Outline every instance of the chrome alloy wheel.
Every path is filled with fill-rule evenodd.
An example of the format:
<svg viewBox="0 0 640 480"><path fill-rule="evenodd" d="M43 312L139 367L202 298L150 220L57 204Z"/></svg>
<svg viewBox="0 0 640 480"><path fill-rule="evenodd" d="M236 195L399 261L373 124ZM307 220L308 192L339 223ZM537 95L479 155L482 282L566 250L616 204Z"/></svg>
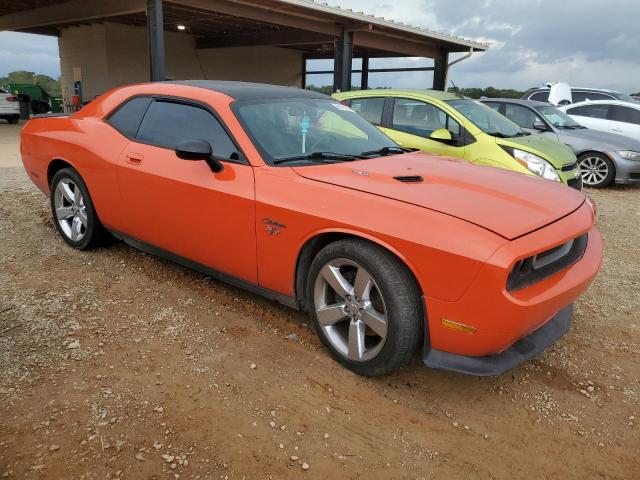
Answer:
<svg viewBox="0 0 640 480"><path fill-rule="evenodd" d="M318 323L324 334L335 350L352 361L365 362L376 357L382 349L387 337L388 325L384 300L380 291L370 274L359 264L349 259L338 258L330 261L322 267L316 279L314 289L314 307Z"/></svg>
<svg viewBox="0 0 640 480"><path fill-rule="evenodd" d="M583 159L580 163L580 168L583 180L586 185L592 186L597 185L604 181L609 174L609 166L605 160L596 156L591 156Z"/></svg>
<svg viewBox="0 0 640 480"><path fill-rule="evenodd" d="M83 239L87 231L87 227L88 223L84 198L80 189L73 181L67 178L63 178L57 184L54 196L54 204L56 219L63 233L73 242L77 242Z"/></svg>

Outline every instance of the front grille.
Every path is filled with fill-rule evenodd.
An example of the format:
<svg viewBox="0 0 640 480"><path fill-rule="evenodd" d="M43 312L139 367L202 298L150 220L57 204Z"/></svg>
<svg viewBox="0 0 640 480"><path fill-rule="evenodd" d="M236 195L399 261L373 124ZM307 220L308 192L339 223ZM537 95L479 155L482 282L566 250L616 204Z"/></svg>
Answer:
<svg viewBox="0 0 640 480"><path fill-rule="evenodd" d="M573 179L568 180L567 185L568 183L568 186L573 188L579 191L582 191L583 187L583 182L582 177L580 174L579 176Z"/></svg>
<svg viewBox="0 0 640 480"><path fill-rule="evenodd" d="M578 163L576 162L562 166L561 170L564 172L571 171L577 168L578 167Z"/></svg>
<svg viewBox="0 0 640 480"><path fill-rule="evenodd" d="M572 265L581 259L584 254L587 245L588 235L586 234L568 242L517 262L510 274L507 281L507 290L511 292L525 288L553 275Z"/></svg>

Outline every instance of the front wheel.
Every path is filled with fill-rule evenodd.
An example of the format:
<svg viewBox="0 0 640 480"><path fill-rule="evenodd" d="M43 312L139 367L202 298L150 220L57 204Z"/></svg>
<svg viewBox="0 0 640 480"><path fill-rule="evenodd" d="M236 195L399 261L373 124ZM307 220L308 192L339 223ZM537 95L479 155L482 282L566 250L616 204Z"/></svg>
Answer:
<svg viewBox="0 0 640 480"><path fill-rule="evenodd" d="M323 343L337 361L353 372L365 376L374 376L386 374L408 364L420 343L424 321L421 294L412 273L391 253L367 241L356 239L348 239L333 243L321 250L312 263L307 284L307 304L310 308L311 322Z"/></svg>
<svg viewBox="0 0 640 480"><path fill-rule="evenodd" d="M579 164L584 186L594 188L604 188L608 186L614 181L615 175L615 168L612 161L604 154L594 152L582 155L579 159Z"/></svg>
<svg viewBox="0 0 640 480"><path fill-rule="evenodd" d="M105 237L105 231L96 214L88 189L77 171L71 168L64 168L57 172L52 179L50 200L53 217L58 231L66 243L79 250L85 250L98 245Z"/></svg>

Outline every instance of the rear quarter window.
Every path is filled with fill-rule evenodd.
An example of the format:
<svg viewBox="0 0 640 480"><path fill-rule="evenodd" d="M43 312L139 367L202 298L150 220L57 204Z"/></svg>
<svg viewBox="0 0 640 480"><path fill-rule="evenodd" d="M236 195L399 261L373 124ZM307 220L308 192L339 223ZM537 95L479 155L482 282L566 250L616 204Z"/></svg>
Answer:
<svg viewBox="0 0 640 480"><path fill-rule="evenodd" d="M613 106L613 120L615 121L633 124L640 125L640 111L632 108L620 106Z"/></svg>
<svg viewBox="0 0 640 480"><path fill-rule="evenodd" d="M385 97L378 97L376 98L364 98L352 99L350 103L351 108L366 120L375 125L381 125L385 102Z"/></svg>
<svg viewBox="0 0 640 480"><path fill-rule="evenodd" d="M139 97L128 100L123 104L113 113L107 118L107 123L117 130L125 136L132 139L136 137L140 124L152 100L150 97Z"/></svg>

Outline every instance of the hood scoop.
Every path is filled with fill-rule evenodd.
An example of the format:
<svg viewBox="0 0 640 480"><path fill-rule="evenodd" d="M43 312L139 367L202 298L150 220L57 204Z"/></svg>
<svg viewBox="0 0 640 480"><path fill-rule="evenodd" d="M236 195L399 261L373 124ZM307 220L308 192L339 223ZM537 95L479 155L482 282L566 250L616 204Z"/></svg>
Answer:
<svg viewBox="0 0 640 480"><path fill-rule="evenodd" d="M403 183L421 183L425 180L422 176L416 175L412 175L414 176L398 176L392 177L396 180Z"/></svg>

